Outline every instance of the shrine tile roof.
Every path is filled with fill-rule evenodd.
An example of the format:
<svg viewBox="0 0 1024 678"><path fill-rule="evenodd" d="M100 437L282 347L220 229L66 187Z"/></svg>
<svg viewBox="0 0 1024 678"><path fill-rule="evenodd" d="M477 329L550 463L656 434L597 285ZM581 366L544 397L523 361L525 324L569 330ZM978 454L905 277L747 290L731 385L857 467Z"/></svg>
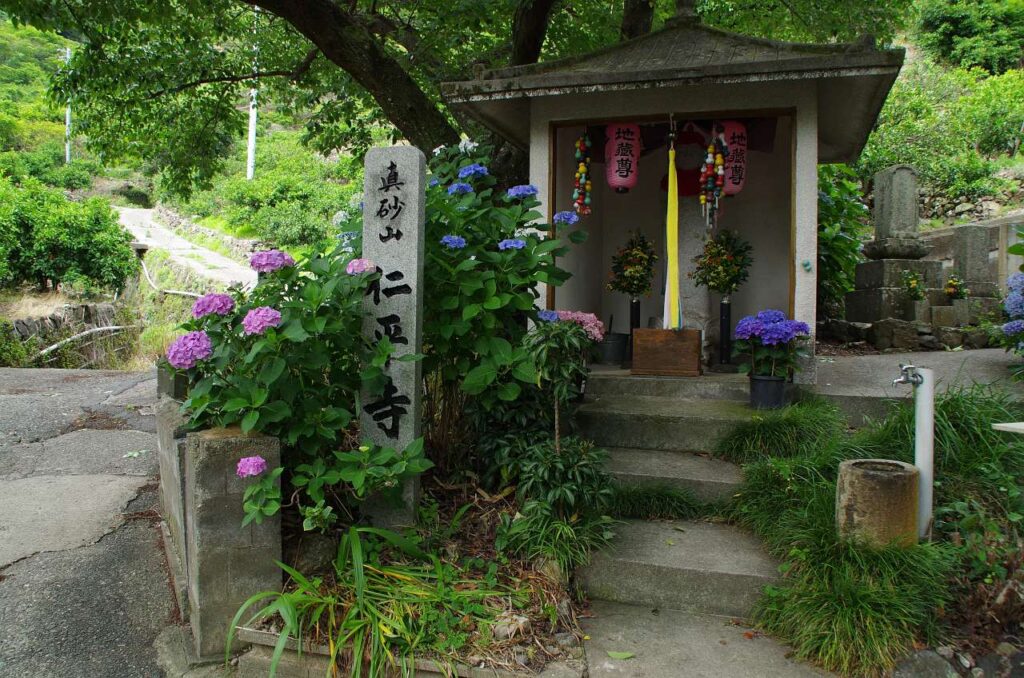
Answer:
<svg viewBox="0 0 1024 678"><path fill-rule="evenodd" d="M849 44L800 44L749 37L709 27L694 20L674 20L660 30L583 55L529 65L484 71L474 80L447 82L441 88L447 100L471 113L503 135L524 146L528 141L528 110L524 102L532 97L698 84L809 80L818 81L819 112L831 110L826 119L819 118L820 133L827 137L821 148L822 161L835 161L857 157L905 58L902 48L876 48L872 38Z"/></svg>

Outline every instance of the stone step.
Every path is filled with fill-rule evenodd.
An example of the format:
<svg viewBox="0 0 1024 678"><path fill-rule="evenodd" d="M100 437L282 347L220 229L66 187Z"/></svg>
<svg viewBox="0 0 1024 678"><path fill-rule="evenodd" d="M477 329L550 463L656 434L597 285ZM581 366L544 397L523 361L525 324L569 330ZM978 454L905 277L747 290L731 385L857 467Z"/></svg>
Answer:
<svg viewBox="0 0 1024 678"><path fill-rule="evenodd" d="M588 396L646 396L693 399L705 399L749 401L749 382L746 376L738 374L708 374L698 378L645 376L631 376L627 370L615 370L596 368L588 378L586 390Z"/></svg>
<svg viewBox="0 0 1024 678"><path fill-rule="evenodd" d="M645 396L597 396L589 398L579 409L577 418L582 434L600 446L663 450L682 450L698 452L712 452L719 440L737 425L749 421L756 413L743 403L729 400L685 399Z"/></svg>
<svg viewBox="0 0 1024 678"><path fill-rule="evenodd" d="M594 599L749 619L764 586L778 581L777 565L754 535L735 526L697 521L671 521L665 522L627 521L617 527L615 540L609 549L595 554L590 565L581 571L583 583L589 595Z"/></svg>
<svg viewBox="0 0 1024 678"><path fill-rule="evenodd" d="M790 648L751 629L722 618L662 608L658 609L604 601L594 601L590 609L591 616L581 619L590 678L621 678L627 676L649 678L813 678L832 675L790 658ZM628 659L615 659L609 653L632 653Z"/></svg>
<svg viewBox="0 0 1024 678"><path fill-rule="evenodd" d="M699 501L706 503L726 502L741 488L742 476L739 467L729 462L693 453L658 450L622 448L608 448L609 456L607 467L620 484L635 486L661 485L689 491Z"/></svg>

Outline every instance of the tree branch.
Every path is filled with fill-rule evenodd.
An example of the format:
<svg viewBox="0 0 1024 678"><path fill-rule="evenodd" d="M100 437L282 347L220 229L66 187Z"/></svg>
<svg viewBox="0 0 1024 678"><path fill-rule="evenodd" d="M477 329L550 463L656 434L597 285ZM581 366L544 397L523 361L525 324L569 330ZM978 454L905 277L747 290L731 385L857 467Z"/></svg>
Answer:
<svg viewBox="0 0 1024 678"><path fill-rule="evenodd" d="M558 0L520 0L514 13L512 28L512 41L513 45L511 66L536 63L539 58L546 35L551 13Z"/></svg>
<svg viewBox="0 0 1024 678"><path fill-rule="evenodd" d="M275 77L286 77L294 81L299 80L311 67L320 53L319 49L313 47L295 68L288 70L277 70L263 71L241 75L232 75L210 76L198 79L170 88L159 90L145 97L149 100L195 88L204 84L223 83L236 83Z"/></svg>

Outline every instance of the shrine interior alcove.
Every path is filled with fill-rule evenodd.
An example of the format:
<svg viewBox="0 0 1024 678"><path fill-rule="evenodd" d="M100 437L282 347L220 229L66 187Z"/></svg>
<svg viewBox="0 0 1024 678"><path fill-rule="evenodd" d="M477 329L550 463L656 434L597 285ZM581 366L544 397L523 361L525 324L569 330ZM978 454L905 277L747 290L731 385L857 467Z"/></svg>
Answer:
<svg viewBox="0 0 1024 678"><path fill-rule="evenodd" d="M667 149L669 122L640 122L643 141L636 186L625 193L615 191L605 180L605 158L599 151L592 160L592 213L585 218L589 239L559 261L574 276L554 293L556 307L593 312L607 324L613 319L615 331L628 331L630 297L606 288L613 257L635 230L649 238L658 254L652 293L641 298L641 326L661 326L666 270L664 219L667 207ZM733 230L752 245L755 254L750 276L759 284L745 286L731 299L738 318L764 308L790 309L789 262L791 258L790 216L792 211L792 119L790 115L752 117L730 116L745 125L751 140L747 150L747 181L741 193L723 199L717 227ZM554 212L571 209L575 142L585 131L593 140L602 138L604 123L562 124L554 130L553 177ZM692 269L692 259L699 253L708 230L694 191L680 197L680 259L684 272ZM718 295L708 295L685 276L681 283L685 319L713 334ZM676 164L681 182L691 179L705 153L694 144L677 144ZM688 126L703 133L711 128L712 119L692 120L673 115L678 129ZM595 140L596 149L604 145Z"/></svg>

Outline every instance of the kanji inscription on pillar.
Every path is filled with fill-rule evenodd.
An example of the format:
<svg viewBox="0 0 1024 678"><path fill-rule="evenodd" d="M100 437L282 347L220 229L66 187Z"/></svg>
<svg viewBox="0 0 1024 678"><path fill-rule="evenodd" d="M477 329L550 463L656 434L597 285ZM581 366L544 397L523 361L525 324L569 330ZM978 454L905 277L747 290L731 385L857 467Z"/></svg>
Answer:
<svg viewBox="0 0 1024 678"><path fill-rule="evenodd" d="M365 160L363 236L363 257L375 263L381 276L368 286L364 300L363 334L371 343L388 339L395 349L385 370L386 384L380 393L363 392L361 399L361 436L377 445L401 450L421 435L421 361L400 361L401 356L420 353L422 344L423 274L425 220L425 156L412 145L370 149ZM414 482L402 492L406 513L414 507L418 491ZM370 511L384 523L394 523L396 516L381 516L381 507L377 506Z"/></svg>

